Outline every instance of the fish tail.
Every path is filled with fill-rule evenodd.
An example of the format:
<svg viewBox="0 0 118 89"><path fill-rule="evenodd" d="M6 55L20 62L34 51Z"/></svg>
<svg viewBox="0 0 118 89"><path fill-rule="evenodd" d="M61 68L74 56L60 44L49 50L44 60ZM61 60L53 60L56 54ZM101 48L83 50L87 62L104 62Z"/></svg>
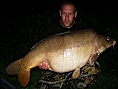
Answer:
<svg viewBox="0 0 118 89"><path fill-rule="evenodd" d="M21 67L18 74L18 80L20 84L24 87L29 83L30 77L30 70L27 70Z"/></svg>
<svg viewBox="0 0 118 89"><path fill-rule="evenodd" d="M6 73L9 75L13 75L18 74L19 68L20 70L21 65L20 65L22 58L20 59L15 61L10 64L6 67Z"/></svg>

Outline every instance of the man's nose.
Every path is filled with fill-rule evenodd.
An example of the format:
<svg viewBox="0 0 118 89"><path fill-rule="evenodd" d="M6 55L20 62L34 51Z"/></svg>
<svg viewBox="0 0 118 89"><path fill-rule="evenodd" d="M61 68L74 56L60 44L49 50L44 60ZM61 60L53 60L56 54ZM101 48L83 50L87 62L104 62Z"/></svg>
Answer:
<svg viewBox="0 0 118 89"><path fill-rule="evenodd" d="M67 20L69 19L69 15L67 14L65 17L66 21Z"/></svg>

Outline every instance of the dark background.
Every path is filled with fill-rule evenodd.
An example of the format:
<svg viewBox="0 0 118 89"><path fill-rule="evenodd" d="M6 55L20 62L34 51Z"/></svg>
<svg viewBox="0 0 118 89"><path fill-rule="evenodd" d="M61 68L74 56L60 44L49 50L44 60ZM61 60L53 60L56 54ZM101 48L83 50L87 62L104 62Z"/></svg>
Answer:
<svg viewBox="0 0 118 89"><path fill-rule="evenodd" d="M51 10L52 11L58 13L61 3L65 0L12 0L14 1L10 0L1 0L0 3L0 25L1 25L0 27L2 27L1 30L4 31L3 27L5 27L13 23L14 21L14 23L22 19L19 18L26 17L33 15L38 15L44 12L49 11L49 14ZM104 16L109 18L109 17L111 18L115 16L115 18L118 14L116 13L118 12L117 8L118 6L115 4L117 4L115 0L104 1L102 0L69 0L73 2L74 2L75 6L76 5L78 13L79 15L79 12L87 12L87 14L95 14L96 16L100 16L100 17ZM97 11L97 15L96 13Z"/></svg>
<svg viewBox="0 0 118 89"><path fill-rule="evenodd" d="M2 0L0 3L0 9L2 10L0 10L2 13L0 14L10 15L14 15L29 14L37 14L42 12L43 11L48 10L52 10L56 11L58 10L60 5L64 0L28 0L30 1L26 0L19 0L15 1L15 0L14 1L8 0ZM104 11L111 11L111 13L113 12L117 12L117 7L116 3L117 4L115 0L110 0L108 1L104 0L106 1L100 0L70 0L74 2L78 10L79 11L90 10L97 11L95 10Z"/></svg>

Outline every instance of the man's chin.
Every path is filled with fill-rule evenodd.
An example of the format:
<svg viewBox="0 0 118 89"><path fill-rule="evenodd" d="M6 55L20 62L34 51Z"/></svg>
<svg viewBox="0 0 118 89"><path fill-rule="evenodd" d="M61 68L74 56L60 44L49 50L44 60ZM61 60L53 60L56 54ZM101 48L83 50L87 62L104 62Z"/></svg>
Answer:
<svg viewBox="0 0 118 89"><path fill-rule="evenodd" d="M67 27L70 27L72 25L68 24L63 24Z"/></svg>
<svg viewBox="0 0 118 89"><path fill-rule="evenodd" d="M67 28L71 27L71 24L69 23L63 23L62 25Z"/></svg>

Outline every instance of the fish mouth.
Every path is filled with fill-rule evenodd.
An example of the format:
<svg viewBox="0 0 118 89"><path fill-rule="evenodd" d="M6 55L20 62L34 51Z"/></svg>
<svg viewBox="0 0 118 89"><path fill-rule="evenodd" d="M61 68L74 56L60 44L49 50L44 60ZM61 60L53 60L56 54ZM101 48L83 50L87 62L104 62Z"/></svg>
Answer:
<svg viewBox="0 0 118 89"><path fill-rule="evenodd" d="M114 45L117 43L115 42L117 41L113 40L113 48L114 50Z"/></svg>
<svg viewBox="0 0 118 89"><path fill-rule="evenodd" d="M113 42L113 45L117 44L116 43L115 39Z"/></svg>

